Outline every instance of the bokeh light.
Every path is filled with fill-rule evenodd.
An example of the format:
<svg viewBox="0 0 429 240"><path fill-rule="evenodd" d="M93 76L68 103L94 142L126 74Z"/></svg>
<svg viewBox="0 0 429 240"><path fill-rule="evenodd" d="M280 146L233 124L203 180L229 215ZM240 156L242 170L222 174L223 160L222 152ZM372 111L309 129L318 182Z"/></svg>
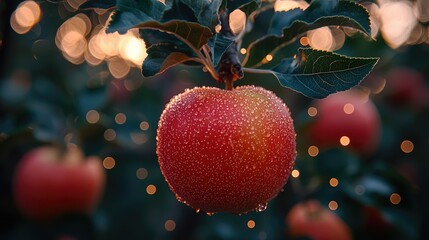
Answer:
<svg viewBox="0 0 429 240"><path fill-rule="evenodd" d="M291 173L292 177L297 178L298 178L300 174L299 170L294 169Z"/></svg>
<svg viewBox="0 0 429 240"><path fill-rule="evenodd" d="M119 113L115 115L115 122L120 125L124 124L126 122L127 118L125 114L123 113Z"/></svg>
<svg viewBox="0 0 429 240"><path fill-rule="evenodd" d="M149 128L149 123L146 121L142 121L140 124L140 129L143 131L147 131Z"/></svg>
<svg viewBox="0 0 429 240"><path fill-rule="evenodd" d="M328 205L329 209L333 211L337 210L338 208L338 203L335 201L330 201Z"/></svg>
<svg viewBox="0 0 429 240"><path fill-rule="evenodd" d="M247 226L249 229L253 229L256 225L255 221L254 220L250 220L247 222Z"/></svg>
<svg viewBox="0 0 429 240"><path fill-rule="evenodd" d="M390 199L389 197L391 203L395 205L399 204L401 201L401 197L398 193L394 193L390 195Z"/></svg>
<svg viewBox="0 0 429 240"><path fill-rule="evenodd" d="M12 14L10 19L10 23L12 28L16 33L20 34L24 34L30 31L33 27L35 25L40 21L42 13L39 4L34 1L23 1Z"/></svg>
<svg viewBox="0 0 429 240"><path fill-rule="evenodd" d="M400 146L401 150L405 153L411 153L414 149L414 144L409 140L405 140L403 141L402 141Z"/></svg>
<svg viewBox="0 0 429 240"><path fill-rule="evenodd" d="M100 113L99 115L98 111L94 110L89 110L91 111L88 111L86 115L86 119L88 123L94 124L98 122L100 118Z"/></svg>
<svg viewBox="0 0 429 240"><path fill-rule="evenodd" d="M309 107L307 111L308 115L311 117L312 117L316 116L318 112L317 108L313 107Z"/></svg>
<svg viewBox="0 0 429 240"><path fill-rule="evenodd" d="M392 48L396 48L400 46L405 43L410 36L412 31L417 24L417 20L414 14L413 6L411 2L407 1L383 1L380 6L379 13L380 18L381 22L381 31L383 36L386 41Z"/></svg>
<svg viewBox="0 0 429 240"><path fill-rule="evenodd" d="M308 153L311 157L315 157L319 154L319 150L317 146L310 146L308 149Z"/></svg>
<svg viewBox="0 0 429 240"><path fill-rule="evenodd" d="M296 0L277 0L275 3L274 7L275 11L288 11L292 9L299 8L305 10L309 5L306 1Z"/></svg>
<svg viewBox="0 0 429 240"><path fill-rule="evenodd" d="M104 168L109 169L107 170L113 169L116 164L116 162L114 158L110 157L106 157L105 159L104 157L103 163L102 161Z"/></svg>
<svg viewBox="0 0 429 240"><path fill-rule="evenodd" d="M112 129L106 129L104 133L104 136L105 140L110 141L111 141L115 140L116 136L116 131Z"/></svg>
<svg viewBox="0 0 429 240"><path fill-rule="evenodd" d="M330 186L333 187L337 187L339 183L338 179L336 178L331 178L329 182Z"/></svg>
<svg viewBox="0 0 429 240"><path fill-rule="evenodd" d="M136 172L136 177L141 180L142 180L146 179L148 175L148 171L144 168L138 168Z"/></svg>
<svg viewBox="0 0 429 240"><path fill-rule="evenodd" d="M349 115L353 113L354 111L354 105L350 103L348 103L344 105L343 109L344 113L349 114Z"/></svg>
<svg viewBox="0 0 429 240"><path fill-rule="evenodd" d="M323 27L308 32L307 35L309 39L309 43L312 48L320 50L331 51L336 47L333 35L329 27Z"/></svg>
<svg viewBox="0 0 429 240"><path fill-rule="evenodd" d="M154 195L156 193L157 189L155 185L151 184L152 185L148 185L146 188L146 190L147 194L152 195Z"/></svg>
<svg viewBox="0 0 429 240"><path fill-rule="evenodd" d="M176 227L176 223L175 221L170 219L171 220L167 220L164 225L165 230L168 231L174 231Z"/></svg>
<svg viewBox="0 0 429 240"><path fill-rule="evenodd" d="M343 146L348 146L350 143L350 138L347 136L342 136L340 139L340 144Z"/></svg>
<svg viewBox="0 0 429 240"><path fill-rule="evenodd" d="M246 19L246 14L242 11L238 9L237 9L232 12L231 13L229 17L230 25L230 27L233 33L237 35L245 29Z"/></svg>

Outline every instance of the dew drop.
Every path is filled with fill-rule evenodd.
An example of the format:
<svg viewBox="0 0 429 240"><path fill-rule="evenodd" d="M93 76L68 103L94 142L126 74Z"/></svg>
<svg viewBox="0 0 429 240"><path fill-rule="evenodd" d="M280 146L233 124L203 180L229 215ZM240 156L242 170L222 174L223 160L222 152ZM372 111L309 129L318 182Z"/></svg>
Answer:
<svg viewBox="0 0 429 240"><path fill-rule="evenodd" d="M257 212L261 212L267 209L268 203L264 203L262 204L258 204L257 208L254 210Z"/></svg>
<svg viewBox="0 0 429 240"><path fill-rule="evenodd" d="M196 213L199 213L201 210L202 209L196 209Z"/></svg>
<svg viewBox="0 0 429 240"><path fill-rule="evenodd" d="M212 216L216 213L212 212L207 212L205 213L209 216Z"/></svg>

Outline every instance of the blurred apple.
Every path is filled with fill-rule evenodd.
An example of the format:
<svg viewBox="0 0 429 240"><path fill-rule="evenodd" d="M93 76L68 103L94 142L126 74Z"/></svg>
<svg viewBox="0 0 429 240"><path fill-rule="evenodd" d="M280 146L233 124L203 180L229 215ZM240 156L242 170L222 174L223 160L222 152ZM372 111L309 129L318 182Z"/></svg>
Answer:
<svg viewBox="0 0 429 240"><path fill-rule="evenodd" d="M365 206L364 208L365 224L364 224L366 231L367 231L373 234L376 233L379 235L387 235L391 229L392 225L388 222L377 208L370 206Z"/></svg>
<svg viewBox="0 0 429 240"><path fill-rule="evenodd" d="M328 147L348 146L363 154L371 152L377 148L380 138L381 126L379 114L375 106L365 93L355 90L351 90L346 92L336 93L324 99L315 101L314 105L317 110L317 114L313 123L309 130L309 135L313 143L319 147Z"/></svg>
<svg viewBox="0 0 429 240"><path fill-rule="evenodd" d="M286 221L289 236L294 237L309 237L314 240L347 240L352 239L352 235L351 231L344 221L332 212L324 207L316 200L307 200L309 201L296 204L289 212L286 217Z"/></svg>
<svg viewBox="0 0 429 240"><path fill-rule="evenodd" d="M423 75L419 72L415 70L408 68L403 67L401 68L395 68L389 71L386 78L386 88L384 92L389 100L394 104L403 105L410 105L417 108L425 107L429 106L429 90L425 83Z"/></svg>
<svg viewBox="0 0 429 240"><path fill-rule="evenodd" d="M101 196L105 182L105 172L100 159L97 157L88 157L86 160L80 149L75 146L69 147L63 155L57 147L46 146L36 148L27 153L20 161L17 167L14 178L14 194L16 205L23 214L28 217L35 220L51 220L64 214L73 213L89 214L96 206Z"/></svg>

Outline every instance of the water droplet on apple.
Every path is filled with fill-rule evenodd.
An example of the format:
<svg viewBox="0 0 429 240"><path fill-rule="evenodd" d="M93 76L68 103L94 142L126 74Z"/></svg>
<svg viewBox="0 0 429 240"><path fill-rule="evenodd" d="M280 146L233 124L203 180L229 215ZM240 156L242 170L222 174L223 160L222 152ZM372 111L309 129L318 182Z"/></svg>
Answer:
<svg viewBox="0 0 429 240"><path fill-rule="evenodd" d="M199 213L201 209L195 209L197 214L198 213Z"/></svg>
<svg viewBox="0 0 429 240"><path fill-rule="evenodd" d="M254 210L257 212L261 212L267 209L268 203L264 203L262 204L258 204L257 208Z"/></svg>
<svg viewBox="0 0 429 240"><path fill-rule="evenodd" d="M216 213L212 212L207 212L205 213L209 216L212 216Z"/></svg>

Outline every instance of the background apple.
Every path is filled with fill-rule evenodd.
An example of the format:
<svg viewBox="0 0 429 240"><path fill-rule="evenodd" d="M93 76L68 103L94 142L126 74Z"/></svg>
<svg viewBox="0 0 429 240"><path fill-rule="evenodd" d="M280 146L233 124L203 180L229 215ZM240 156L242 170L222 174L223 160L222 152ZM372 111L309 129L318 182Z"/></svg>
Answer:
<svg viewBox="0 0 429 240"><path fill-rule="evenodd" d="M316 200L309 200L306 202L298 203L292 207L286 217L286 222L289 235L293 237L309 237L314 240L347 240L352 239L352 234L349 228L344 221L332 212L324 207Z"/></svg>
<svg viewBox="0 0 429 240"><path fill-rule="evenodd" d="M423 75L419 72L410 68L402 67L392 69L387 73L386 80L386 88L384 92L388 99L390 101L394 104L401 105L408 105L415 108L428 107L429 105L429 89L425 83Z"/></svg>
<svg viewBox="0 0 429 240"><path fill-rule="evenodd" d="M209 213L224 212L242 213L254 210L265 210L267 201L274 197L283 187L287 180L294 163L296 154L295 145L295 132L289 110L283 102L271 92L259 87L245 86L230 90L225 90L206 87L189 90L173 98L164 111L159 122L157 152L162 173L179 200L198 210L202 210Z"/></svg>
<svg viewBox="0 0 429 240"><path fill-rule="evenodd" d="M95 208L100 198L105 182L105 173L100 160L98 157L89 157L85 160L81 151L75 146L69 147L63 156L59 149L54 147L47 146L45 147L39 147L29 152L22 158L17 167L14 178L14 193L16 204L23 214L35 220L49 220L67 213L83 213L88 214Z"/></svg>
<svg viewBox="0 0 429 240"><path fill-rule="evenodd" d="M309 130L309 135L313 143L319 147L324 147L349 146L361 153L368 153L376 149L380 139L380 118L377 109L367 95L355 90L351 90L346 92L334 94L324 99L315 101L313 105L317 110L317 114L313 123Z"/></svg>

